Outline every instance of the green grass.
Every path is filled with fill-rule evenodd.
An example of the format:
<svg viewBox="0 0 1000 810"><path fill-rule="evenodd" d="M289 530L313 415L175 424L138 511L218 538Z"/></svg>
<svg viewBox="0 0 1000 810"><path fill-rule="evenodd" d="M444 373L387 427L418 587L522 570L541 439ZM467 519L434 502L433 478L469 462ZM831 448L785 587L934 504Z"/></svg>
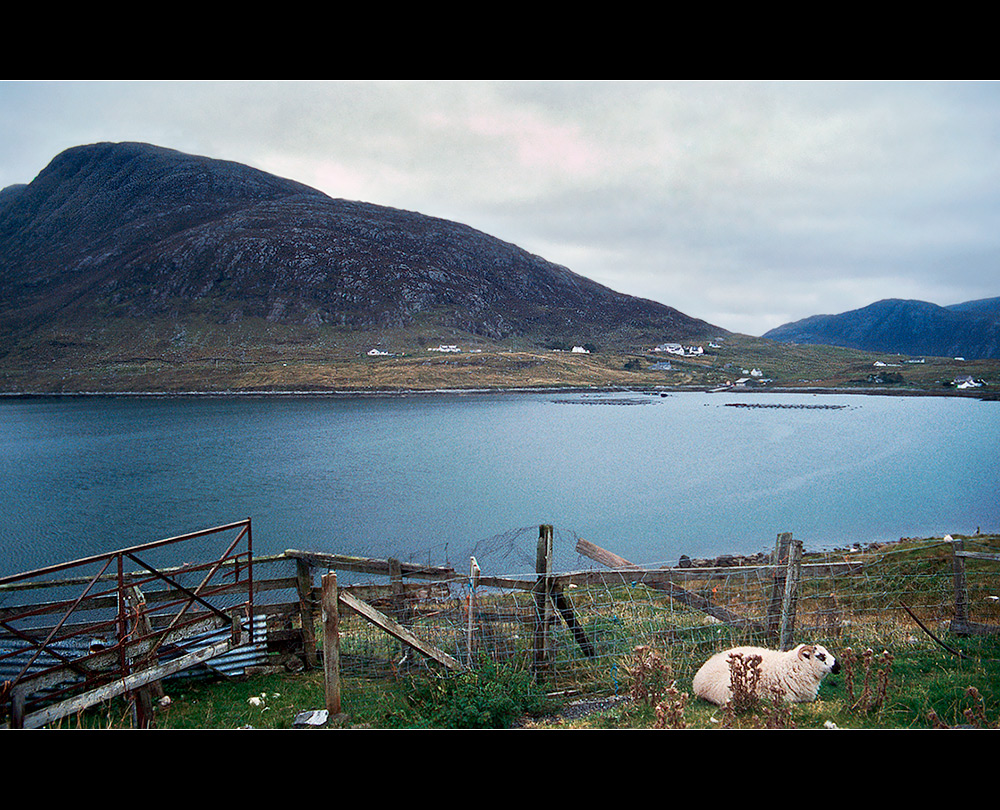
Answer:
<svg viewBox="0 0 1000 810"><path fill-rule="evenodd" d="M650 687L645 697L635 694L636 677L623 677L618 687L622 702L575 720L559 720L557 714L570 698L550 698L541 687L533 685L525 671L484 662L474 670L457 675L436 675L426 671L393 679L345 678L341 690L344 727L381 729L480 728L503 729L519 723L531 728L600 729L648 729L675 727L658 719L657 708L680 708L685 726L691 729L823 728L832 725L842 729L931 729L945 726L1000 727L1000 640L996 637L961 640L962 658L935 645L920 642L911 650L897 650L888 668L877 653L870 669L874 684L878 669L888 670L887 686L881 701L876 687L868 704L859 706L865 666L855 664L853 700L844 670L825 679L816 702L777 709L763 701L753 710L737 716L690 695L690 675L675 677L668 659L656 678L647 677ZM299 712L324 708L325 694L322 670L299 673L268 674L229 680L180 680L167 683L170 705L156 708L156 729L291 729ZM59 723L58 728L127 728L130 723L128 706L120 699ZM621 661L619 673L634 672L634 659ZM666 691L673 683L676 693Z"/></svg>

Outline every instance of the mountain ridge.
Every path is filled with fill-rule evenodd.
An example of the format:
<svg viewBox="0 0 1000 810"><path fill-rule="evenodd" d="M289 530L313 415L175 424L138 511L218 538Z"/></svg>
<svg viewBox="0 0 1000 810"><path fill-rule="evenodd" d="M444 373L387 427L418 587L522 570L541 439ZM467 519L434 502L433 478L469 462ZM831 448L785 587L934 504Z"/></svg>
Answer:
<svg viewBox="0 0 1000 810"><path fill-rule="evenodd" d="M995 298L966 302L945 307L921 300L891 298L881 300L857 309L833 315L815 315L777 327L765 333L762 337L784 343L829 345L866 351L880 351L898 354L977 359L1000 359L1000 299Z"/></svg>

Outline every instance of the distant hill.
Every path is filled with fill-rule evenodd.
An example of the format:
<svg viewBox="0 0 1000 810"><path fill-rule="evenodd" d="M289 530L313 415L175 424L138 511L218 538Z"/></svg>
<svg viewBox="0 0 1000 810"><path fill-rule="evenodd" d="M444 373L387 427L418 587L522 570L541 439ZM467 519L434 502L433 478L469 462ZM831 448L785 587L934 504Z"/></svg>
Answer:
<svg viewBox="0 0 1000 810"><path fill-rule="evenodd" d="M949 305L947 309L957 312L984 316L995 321L1000 321L1000 297L995 298L981 299L953 305Z"/></svg>
<svg viewBox="0 0 1000 810"><path fill-rule="evenodd" d="M182 333L191 344L194 326L202 344L246 354L267 353L263 342L274 339L308 345L339 345L332 335L357 337L352 346L393 333L397 340L440 340L445 333L494 342L516 339L532 346L590 341L601 344L637 345L702 338L725 331L659 303L620 294L524 250L462 224L374 204L332 198L315 189L246 166L140 143L103 143L72 148L57 156L31 183L0 190L0 364L16 355L20 364L41 347L58 347L61 362L72 362L72 352L123 352L118 326L129 331L130 353L141 358L176 357Z"/></svg>
<svg viewBox="0 0 1000 810"><path fill-rule="evenodd" d="M882 300L865 307L836 315L817 315L770 330L762 337L786 343L828 345L870 351L941 357L963 357L969 359L1000 358L1000 297L945 307L923 301L894 299Z"/></svg>

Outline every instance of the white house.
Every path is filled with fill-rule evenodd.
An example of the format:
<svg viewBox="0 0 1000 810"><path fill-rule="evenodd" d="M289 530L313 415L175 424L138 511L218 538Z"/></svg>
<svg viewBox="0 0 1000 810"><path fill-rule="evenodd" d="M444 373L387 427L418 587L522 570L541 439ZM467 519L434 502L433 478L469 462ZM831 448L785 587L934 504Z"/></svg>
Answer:
<svg viewBox="0 0 1000 810"><path fill-rule="evenodd" d="M691 346L685 347L677 343L665 343L659 345L652 350L655 352L662 352L682 356L698 356L704 354L704 348L701 346Z"/></svg>

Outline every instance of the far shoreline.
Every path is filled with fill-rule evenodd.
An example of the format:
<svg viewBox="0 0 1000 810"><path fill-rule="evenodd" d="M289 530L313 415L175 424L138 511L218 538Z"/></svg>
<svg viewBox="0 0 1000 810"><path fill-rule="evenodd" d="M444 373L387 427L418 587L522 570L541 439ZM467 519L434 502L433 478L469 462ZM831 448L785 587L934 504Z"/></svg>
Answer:
<svg viewBox="0 0 1000 810"><path fill-rule="evenodd" d="M576 386L436 388L378 389L295 389L279 390L273 389L239 390L225 389L162 391L14 391L0 392L0 399L125 397L157 399L168 398L327 398L350 399L434 396L548 394L604 394L625 393L658 396L689 393L756 395L788 394L912 397L943 397L992 401L1000 400L1000 391L941 389L834 387L797 387L767 386L718 388L714 386L613 386Z"/></svg>

